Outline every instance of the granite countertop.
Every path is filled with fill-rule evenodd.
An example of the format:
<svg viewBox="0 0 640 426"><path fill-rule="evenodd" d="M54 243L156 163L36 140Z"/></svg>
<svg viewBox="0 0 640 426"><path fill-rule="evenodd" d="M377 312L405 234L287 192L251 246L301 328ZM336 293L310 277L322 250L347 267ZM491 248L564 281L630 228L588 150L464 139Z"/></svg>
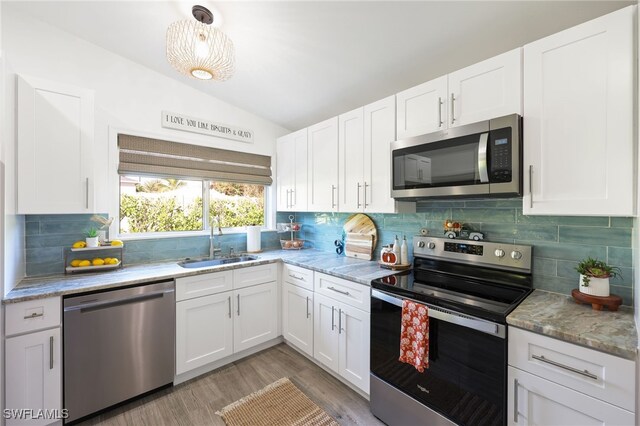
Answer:
<svg viewBox="0 0 640 426"><path fill-rule="evenodd" d="M507 324L540 334L551 336L570 343L574 343L628 359L635 360L638 346L638 339L632 310L622 307L616 313L607 310L599 311L593 310L590 305L578 305L571 296L539 290L534 290L507 318Z"/></svg>
<svg viewBox="0 0 640 426"><path fill-rule="evenodd" d="M158 280L176 278L253 266L281 261L363 284L370 285L371 280L393 274L393 271L380 268L377 262L351 258L313 249L302 250L277 250L260 253L257 260L212 267L188 269L178 266L177 261L127 266L108 272L26 278L7 294L3 300L4 304L49 297L73 294L127 285L138 284Z"/></svg>

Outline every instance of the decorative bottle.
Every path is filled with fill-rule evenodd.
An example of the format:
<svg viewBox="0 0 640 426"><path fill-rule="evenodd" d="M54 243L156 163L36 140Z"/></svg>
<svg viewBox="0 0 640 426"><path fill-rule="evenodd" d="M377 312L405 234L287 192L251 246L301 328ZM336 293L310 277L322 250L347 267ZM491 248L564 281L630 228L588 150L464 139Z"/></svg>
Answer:
<svg viewBox="0 0 640 426"><path fill-rule="evenodd" d="M409 263L408 254L408 247L406 237L404 234L402 244L400 250L400 264L405 265Z"/></svg>
<svg viewBox="0 0 640 426"><path fill-rule="evenodd" d="M393 247L393 251L396 257L396 264L402 263L401 262L401 249L399 241L397 236L396 234L394 241Z"/></svg>

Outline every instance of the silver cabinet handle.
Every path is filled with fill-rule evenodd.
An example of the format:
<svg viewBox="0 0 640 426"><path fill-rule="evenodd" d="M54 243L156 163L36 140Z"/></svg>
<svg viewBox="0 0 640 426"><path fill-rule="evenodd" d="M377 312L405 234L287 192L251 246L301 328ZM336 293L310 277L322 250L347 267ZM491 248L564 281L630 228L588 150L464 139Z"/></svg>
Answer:
<svg viewBox="0 0 640 426"><path fill-rule="evenodd" d="M331 326L332 332L335 328L335 324L334 315L335 308L336 307L332 306L332 321Z"/></svg>
<svg viewBox="0 0 640 426"><path fill-rule="evenodd" d="M439 123L438 127L442 127L444 123L443 124L442 117L442 104L443 106L442 98L440 97L438 97L438 123Z"/></svg>
<svg viewBox="0 0 640 426"><path fill-rule="evenodd" d="M228 317L230 318L232 317L231 300L231 296L229 296L228 299Z"/></svg>
<svg viewBox="0 0 640 426"><path fill-rule="evenodd" d="M237 298L237 315L240 316L240 296L238 293Z"/></svg>
<svg viewBox="0 0 640 426"><path fill-rule="evenodd" d="M360 191L361 185L359 181L357 184L357 208L359 208L361 207L360 198Z"/></svg>
<svg viewBox="0 0 640 426"><path fill-rule="evenodd" d="M339 309L339 324L338 326L339 332L340 335L344 329L342 327L342 311L343 310Z"/></svg>
<svg viewBox="0 0 640 426"><path fill-rule="evenodd" d="M289 272L289 277L299 280L303 281L307 281L302 276L298 277L297 275L290 273Z"/></svg>
<svg viewBox="0 0 640 426"><path fill-rule="evenodd" d="M331 207L334 208L336 207L335 200L335 194L336 186L334 185L331 186L332 190L332 200Z"/></svg>
<svg viewBox="0 0 640 426"><path fill-rule="evenodd" d="M89 179L87 176L86 181L86 209L89 209Z"/></svg>
<svg viewBox="0 0 640 426"><path fill-rule="evenodd" d="M24 316L24 319L30 319L39 317L43 317L44 315L44 313L35 313L35 312L30 315L26 316Z"/></svg>
<svg viewBox="0 0 640 426"><path fill-rule="evenodd" d="M290 190L291 196L291 207L293 208L295 204L294 200L295 190L293 189Z"/></svg>
<svg viewBox="0 0 640 426"><path fill-rule="evenodd" d="M455 121L455 113L454 106L455 98L454 93L451 93L450 99L451 105L450 109L451 111L451 124L453 125Z"/></svg>
<svg viewBox="0 0 640 426"><path fill-rule="evenodd" d="M54 358L54 337L52 336L51 335L49 339L50 353L50 359L49 368L52 369L53 369L53 365L54 361L53 356Z"/></svg>
<svg viewBox="0 0 640 426"><path fill-rule="evenodd" d="M513 418L513 422L517 424L518 418L518 380L514 378L514 399Z"/></svg>
<svg viewBox="0 0 640 426"><path fill-rule="evenodd" d="M368 206L367 199L367 189L369 185L368 185L366 181L364 183L364 207L366 208Z"/></svg>
<svg viewBox="0 0 640 426"><path fill-rule="evenodd" d="M307 295L306 300L306 316L308 319L310 315L309 306L309 298Z"/></svg>
<svg viewBox="0 0 640 426"><path fill-rule="evenodd" d="M347 291L345 291L339 290L333 287L327 287L327 289L331 290L338 293L346 295L350 295L351 294Z"/></svg>
<svg viewBox="0 0 640 426"><path fill-rule="evenodd" d="M587 370L580 370L573 367L568 366L546 358L542 355L538 356L539 355L531 354L532 358L545 363L567 370L584 376L590 378L594 380L598 380L598 376L592 373Z"/></svg>
<svg viewBox="0 0 640 426"><path fill-rule="evenodd" d="M530 203L530 208L534 207L533 206L533 193L532 189L533 185L532 181L533 175L533 165L530 165L529 168L529 183Z"/></svg>

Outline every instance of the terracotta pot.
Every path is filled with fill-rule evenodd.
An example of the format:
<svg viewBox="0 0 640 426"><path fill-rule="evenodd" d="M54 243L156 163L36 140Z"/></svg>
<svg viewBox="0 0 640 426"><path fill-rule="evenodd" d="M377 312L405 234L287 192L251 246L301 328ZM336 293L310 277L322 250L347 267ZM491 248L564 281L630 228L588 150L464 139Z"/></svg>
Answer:
<svg viewBox="0 0 640 426"><path fill-rule="evenodd" d="M589 282L588 286L584 286L583 280L584 276L581 273L579 280L579 290L581 293L588 294L593 296L606 297L610 295L609 282L609 278L599 278L589 277Z"/></svg>

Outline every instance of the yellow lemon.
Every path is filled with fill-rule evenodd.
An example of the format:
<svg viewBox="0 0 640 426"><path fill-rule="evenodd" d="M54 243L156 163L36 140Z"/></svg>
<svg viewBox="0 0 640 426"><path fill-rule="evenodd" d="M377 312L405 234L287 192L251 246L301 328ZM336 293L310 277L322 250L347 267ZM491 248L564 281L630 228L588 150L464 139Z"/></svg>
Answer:
<svg viewBox="0 0 640 426"><path fill-rule="evenodd" d="M79 259L75 259L71 261L70 266L74 267L78 267L81 262L81 260Z"/></svg>
<svg viewBox="0 0 640 426"><path fill-rule="evenodd" d="M91 265L91 262L88 260L81 260L79 264L77 265L80 267L86 267Z"/></svg>
<svg viewBox="0 0 640 426"><path fill-rule="evenodd" d="M109 264L115 265L118 264L119 260L116 258L111 258L109 262Z"/></svg>
<svg viewBox="0 0 640 426"><path fill-rule="evenodd" d="M105 265L110 264L110 262L112 258L108 257L104 258L104 260L103 258L104 262Z"/></svg>
<svg viewBox="0 0 640 426"><path fill-rule="evenodd" d="M120 240L111 240L111 246L123 246L123 242Z"/></svg>
<svg viewBox="0 0 640 426"><path fill-rule="evenodd" d="M101 266L105 264L105 261L103 259L99 258L95 258L94 260L93 258L92 265L95 266Z"/></svg>
<svg viewBox="0 0 640 426"><path fill-rule="evenodd" d="M71 246L74 248L85 248L86 246L86 242L84 241L77 241Z"/></svg>

